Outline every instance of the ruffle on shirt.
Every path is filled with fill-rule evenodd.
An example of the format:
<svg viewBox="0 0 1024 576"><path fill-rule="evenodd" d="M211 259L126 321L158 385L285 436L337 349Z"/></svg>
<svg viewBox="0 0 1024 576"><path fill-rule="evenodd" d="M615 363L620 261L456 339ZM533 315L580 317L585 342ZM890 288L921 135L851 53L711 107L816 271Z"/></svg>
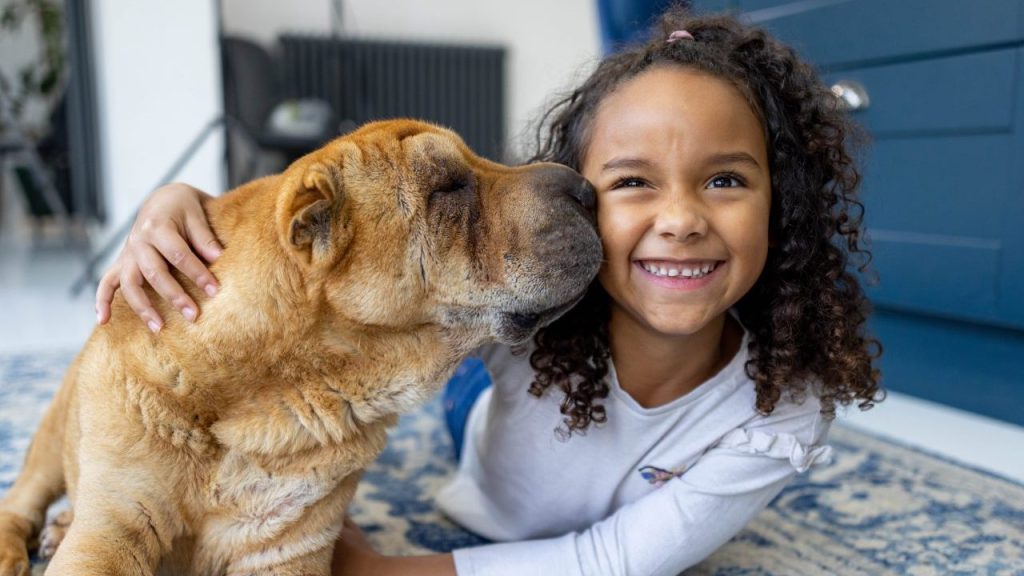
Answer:
<svg viewBox="0 0 1024 576"><path fill-rule="evenodd" d="M733 449L743 453L761 455L778 459L787 460L797 472L802 473L815 464L831 462L832 449L830 445L810 446L801 443L794 435L786 433L773 434L757 430L751 431L738 429L730 432L724 436L718 446Z"/></svg>

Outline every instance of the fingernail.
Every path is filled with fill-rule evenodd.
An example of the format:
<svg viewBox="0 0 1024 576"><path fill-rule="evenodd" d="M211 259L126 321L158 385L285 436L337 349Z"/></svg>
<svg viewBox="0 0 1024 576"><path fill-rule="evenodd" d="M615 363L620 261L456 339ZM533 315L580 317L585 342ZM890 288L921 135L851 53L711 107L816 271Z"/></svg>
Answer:
<svg viewBox="0 0 1024 576"><path fill-rule="evenodd" d="M207 284L204 288L204 290L208 296L212 297L216 295L218 290L214 284Z"/></svg>
<svg viewBox="0 0 1024 576"><path fill-rule="evenodd" d="M98 311L96 311L96 319L98 324L102 322L102 316L100 312Z"/></svg>
<svg viewBox="0 0 1024 576"><path fill-rule="evenodd" d="M155 321L150 320L147 324L150 330L154 333L158 333L161 327L160 324Z"/></svg>
<svg viewBox="0 0 1024 576"><path fill-rule="evenodd" d="M182 309L182 314L187 320L191 322L195 320L196 314L195 310L189 307L187 307Z"/></svg>

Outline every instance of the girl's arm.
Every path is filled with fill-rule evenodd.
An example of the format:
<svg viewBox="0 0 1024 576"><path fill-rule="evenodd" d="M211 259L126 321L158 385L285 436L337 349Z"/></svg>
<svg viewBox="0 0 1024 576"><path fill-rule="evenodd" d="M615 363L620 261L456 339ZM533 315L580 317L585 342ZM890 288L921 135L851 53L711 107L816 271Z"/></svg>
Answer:
<svg viewBox="0 0 1024 576"><path fill-rule="evenodd" d="M346 517L342 532L335 546L332 568L332 574L356 576L387 576L410 575L437 576L456 576L455 566L451 554L439 554L423 556L392 557L384 556L375 552L360 529Z"/></svg>
<svg viewBox="0 0 1024 576"><path fill-rule="evenodd" d="M779 406L772 415L758 418L726 435L678 478L671 479L641 498L620 508L603 520L582 531L551 539L506 543L456 550L453 556L459 576L484 575L493 576L530 574L589 575L658 575L673 576L700 562L728 541L771 502L797 473L829 458L830 448L823 445L829 425L820 415L820 404L811 397L804 404Z"/></svg>
<svg viewBox="0 0 1024 576"><path fill-rule="evenodd" d="M358 541L347 526L336 546L332 573L360 576L406 576L429 575L490 576L557 575L561 576L618 575L674 576L705 558L735 535L779 493L795 472L788 464L776 465L763 458L732 456L727 459L749 460L726 463L713 456L713 469L726 465L751 476L737 483L723 482L717 487L688 485L678 478L637 501L620 509L604 520L583 531L549 539L501 543L457 550L453 553L427 556L390 557L377 554L365 540ZM690 472L704 473L699 462ZM754 460L765 460L767 467Z"/></svg>
<svg viewBox="0 0 1024 576"><path fill-rule="evenodd" d="M364 543L345 542L340 548L360 548L349 558L352 574L444 574L500 576L521 576L525 574L592 575L658 575L673 576L703 560L727 542L772 501L796 474L828 458L829 448L822 445L829 425L820 417L818 402L806 402L804 406L779 408L775 413L745 428L734 430L690 467L681 477L675 478L585 530L554 538L494 544L457 550L451 555L396 558L382 557ZM454 572L430 572L437 569L450 570L449 562L454 562Z"/></svg>
<svg viewBox="0 0 1024 576"><path fill-rule="evenodd" d="M642 574L652 576L674 576L705 559L734 536L776 496L796 473L787 463L772 461L764 457L710 453L686 473L694 476L694 480L674 479L646 496L619 509L610 516L583 531L549 539L495 544L458 550L453 555L459 576L516 576L524 574L557 574L567 576L605 575L609 576ZM746 477L732 477L734 473Z"/></svg>
<svg viewBox="0 0 1024 576"><path fill-rule="evenodd" d="M98 322L102 324L108 321L114 292L120 287L124 298L139 317L155 332L163 326L163 320L153 307L143 288L148 283L162 297L172 304L191 322L199 315L198 307L171 274L168 265L174 266L210 296L215 295L219 287L216 280L203 262L214 262L223 250L210 228L201 202L210 197L201 191L185 184L176 183L157 188L141 207L124 247L113 264L104 275L98 287L95 304Z"/></svg>

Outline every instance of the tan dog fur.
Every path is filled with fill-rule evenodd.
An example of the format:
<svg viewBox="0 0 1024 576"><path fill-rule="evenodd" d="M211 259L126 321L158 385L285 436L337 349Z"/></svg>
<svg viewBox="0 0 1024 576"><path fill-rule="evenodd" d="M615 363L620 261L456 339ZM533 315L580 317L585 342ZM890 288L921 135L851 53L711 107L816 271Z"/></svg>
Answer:
<svg viewBox="0 0 1024 576"><path fill-rule="evenodd" d="M46 507L66 489L75 516L46 573L61 575L164 574L328 574L331 552L361 470L379 454L395 414L415 407L442 386L462 357L488 339L519 343L581 297L600 263L600 244L592 223L593 192L577 173L551 164L510 168L475 157L454 133L413 120L373 123L295 162L282 174L254 181L206 205L207 214L226 251L212 267L223 289L209 300L184 281L204 312L197 324L186 323L161 302L166 325L158 335L151 334L118 295L109 325L97 328L71 367L30 448L21 476L0 504L0 576L27 574L26 542L41 529Z"/></svg>

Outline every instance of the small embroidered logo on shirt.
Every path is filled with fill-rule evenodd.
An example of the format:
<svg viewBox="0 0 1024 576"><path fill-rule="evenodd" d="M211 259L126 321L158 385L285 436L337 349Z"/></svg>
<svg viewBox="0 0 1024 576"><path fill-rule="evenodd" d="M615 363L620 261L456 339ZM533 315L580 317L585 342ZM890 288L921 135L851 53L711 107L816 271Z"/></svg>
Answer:
<svg viewBox="0 0 1024 576"><path fill-rule="evenodd" d="M660 469L654 466L647 465L640 468L638 470L642 477L651 484L656 487L660 487L665 483L673 478L681 477L686 468L685 465L674 467L669 470Z"/></svg>

